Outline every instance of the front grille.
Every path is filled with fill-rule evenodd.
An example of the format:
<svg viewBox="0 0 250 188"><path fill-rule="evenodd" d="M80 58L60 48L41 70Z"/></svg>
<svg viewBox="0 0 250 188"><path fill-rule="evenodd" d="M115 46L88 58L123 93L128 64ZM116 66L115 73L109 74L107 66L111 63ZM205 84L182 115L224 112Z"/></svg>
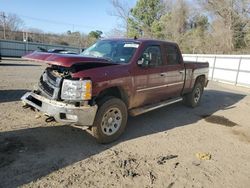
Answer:
<svg viewBox="0 0 250 188"><path fill-rule="evenodd" d="M62 79L62 77L57 76L52 73L52 70L48 69L46 69L42 76L41 75L39 86L42 96L43 95L51 99L57 100L59 99L60 87Z"/></svg>
<svg viewBox="0 0 250 188"><path fill-rule="evenodd" d="M54 74L50 72L52 71L46 71L48 78L54 81L55 83L57 79L57 77L53 75Z"/></svg>
<svg viewBox="0 0 250 188"><path fill-rule="evenodd" d="M43 80L41 77L40 83L43 91L47 93L45 94L47 94L51 97L53 97L54 91L55 90L44 81Z"/></svg>

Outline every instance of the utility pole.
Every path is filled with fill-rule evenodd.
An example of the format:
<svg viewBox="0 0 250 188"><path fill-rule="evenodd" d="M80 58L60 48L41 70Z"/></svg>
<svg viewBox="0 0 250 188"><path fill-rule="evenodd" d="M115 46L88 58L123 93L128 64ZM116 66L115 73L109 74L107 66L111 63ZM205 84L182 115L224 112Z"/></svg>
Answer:
<svg viewBox="0 0 250 188"><path fill-rule="evenodd" d="M1 16L3 19L3 31L4 39L6 39L6 30L5 25L6 19L5 21L6 17L6 16L4 12L2 12Z"/></svg>

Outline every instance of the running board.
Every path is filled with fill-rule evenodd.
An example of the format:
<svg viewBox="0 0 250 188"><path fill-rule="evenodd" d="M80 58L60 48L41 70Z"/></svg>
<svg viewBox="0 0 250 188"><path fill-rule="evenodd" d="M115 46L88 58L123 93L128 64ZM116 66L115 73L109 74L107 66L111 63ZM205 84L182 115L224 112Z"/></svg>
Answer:
<svg viewBox="0 0 250 188"><path fill-rule="evenodd" d="M164 101L159 103L146 106L137 108L130 110L130 112L129 112L131 116L136 116L150 111L166 106L171 105L171 104L179 102L183 100L183 98L179 97L180 98L175 98L170 100Z"/></svg>

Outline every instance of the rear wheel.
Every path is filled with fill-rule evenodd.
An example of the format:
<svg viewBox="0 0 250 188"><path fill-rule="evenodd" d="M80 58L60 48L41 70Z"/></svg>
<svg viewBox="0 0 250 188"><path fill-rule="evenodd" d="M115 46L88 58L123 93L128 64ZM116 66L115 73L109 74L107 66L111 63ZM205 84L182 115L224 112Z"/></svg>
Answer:
<svg viewBox="0 0 250 188"><path fill-rule="evenodd" d="M195 84L194 88L193 88L192 92L184 96L184 102L187 106L195 108L193 107L195 107L199 105L203 91L204 87L203 89L203 84L199 81L198 80Z"/></svg>
<svg viewBox="0 0 250 188"><path fill-rule="evenodd" d="M124 102L120 99L112 97L107 97L102 100L98 103L99 108L95 119L94 124L91 130L92 135L96 138L99 143L109 143L117 139L124 131L126 126L128 113L127 115L127 108Z"/></svg>

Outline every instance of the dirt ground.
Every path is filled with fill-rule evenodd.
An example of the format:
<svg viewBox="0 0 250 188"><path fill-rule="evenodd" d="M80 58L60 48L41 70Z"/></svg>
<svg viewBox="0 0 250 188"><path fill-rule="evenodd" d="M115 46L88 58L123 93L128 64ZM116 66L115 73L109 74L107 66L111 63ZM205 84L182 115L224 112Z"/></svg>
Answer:
<svg viewBox="0 0 250 188"><path fill-rule="evenodd" d="M0 61L0 178L0 187L103 187L231 187L250 187L250 89L210 82L203 96L200 106L194 109L188 108L179 103L137 117L129 118L126 131L118 141L108 145L100 145L86 132L68 125L63 125L56 123L45 123L45 118L38 113L27 109L23 109L19 98L27 91L31 90L38 80L45 66L37 63L13 59Z"/></svg>

